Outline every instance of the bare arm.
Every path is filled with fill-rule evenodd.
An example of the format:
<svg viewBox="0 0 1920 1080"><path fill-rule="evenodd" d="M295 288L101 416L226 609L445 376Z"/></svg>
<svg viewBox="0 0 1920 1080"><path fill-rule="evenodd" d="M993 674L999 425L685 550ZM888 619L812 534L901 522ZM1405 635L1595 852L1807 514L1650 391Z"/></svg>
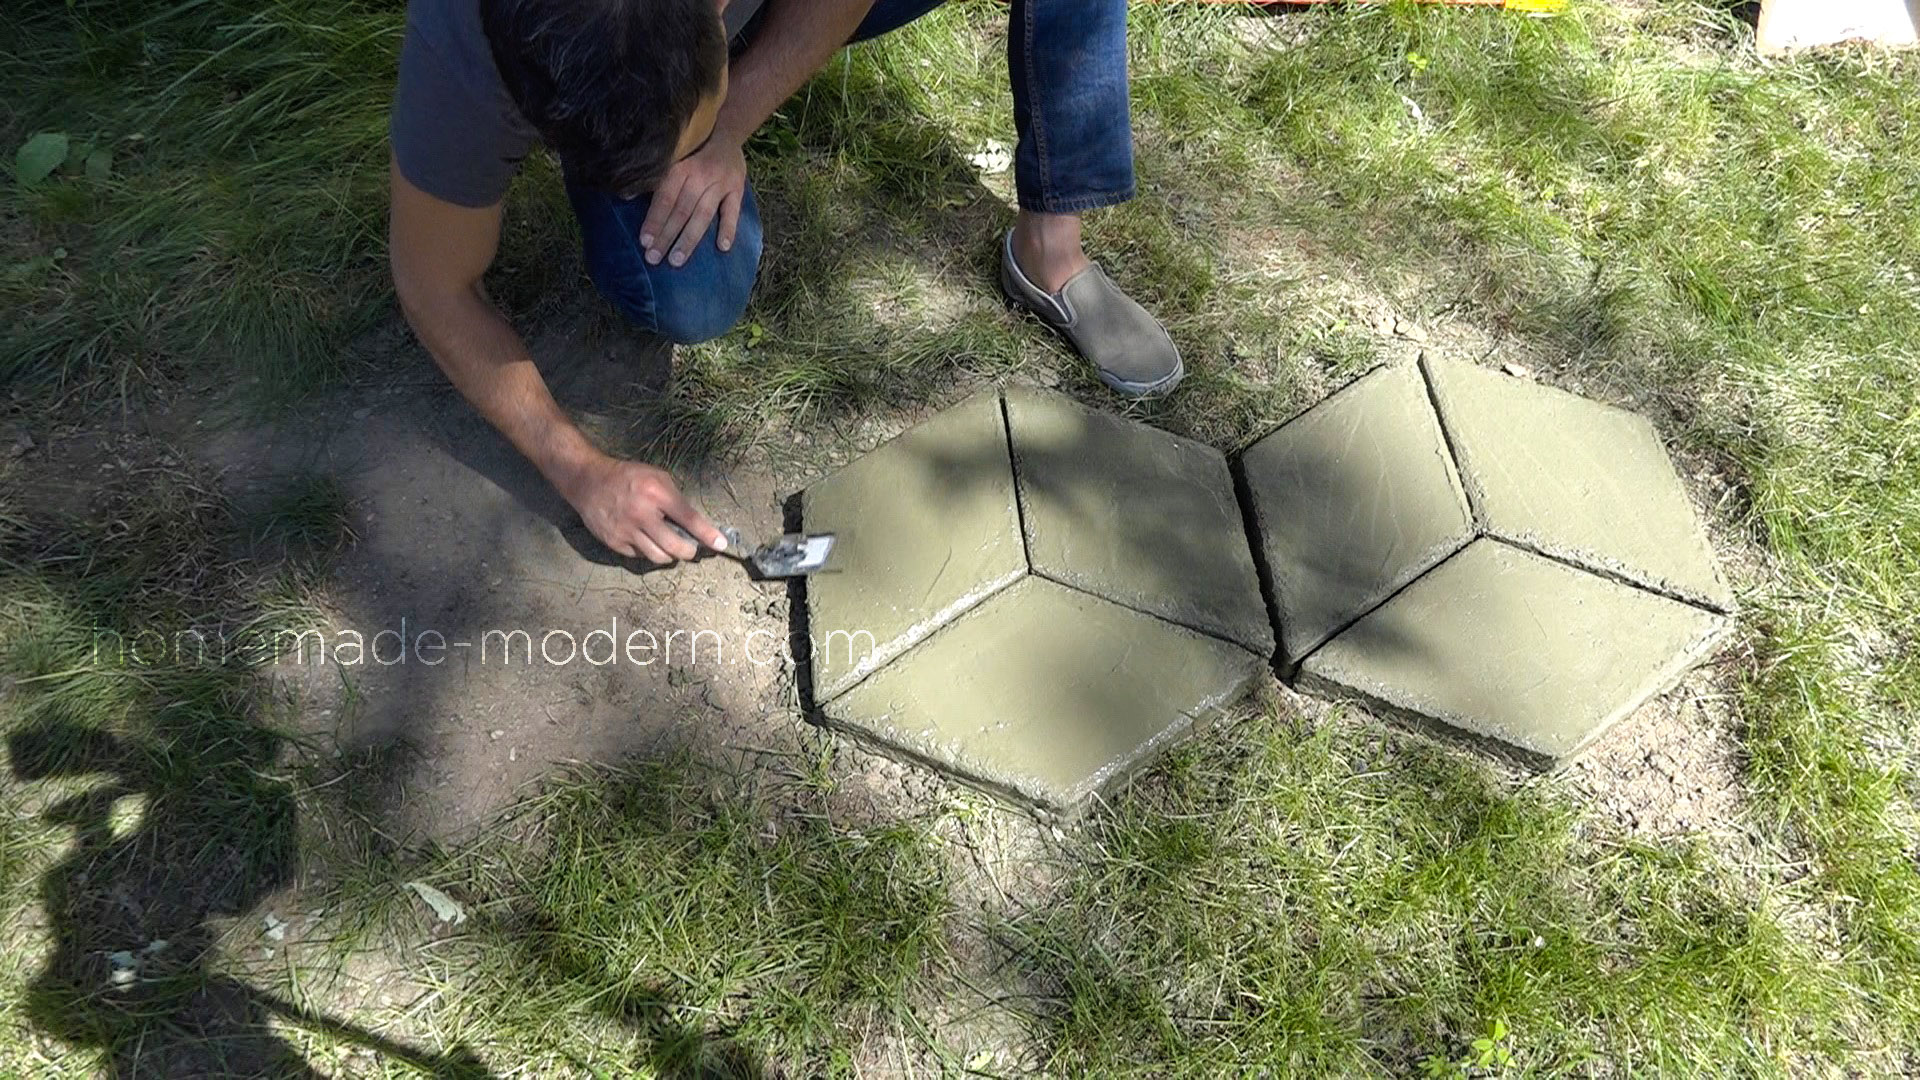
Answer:
<svg viewBox="0 0 1920 1080"><path fill-rule="evenodd" d="M870 9L874 0L768 0L764 22L753 42L729 68L729 93L716 121L715 136L725 135L741 145L789 98L845 44Z"/></svg>
<svg viewBox="0 0 1920 1080"><path fill-rule="evenodd" d="M669 257L677 266L703 238L716 213L721 219L715 242L722 252L731 248L745 183L744 142L846 43L871 7L874 0L768 0L764 22L751 44L728 68L728 91L707 146L674 165L658 188L639 237L651 264Z"/></svg>
<svg viewBox="0 0 1920 1080"><path fill-rule="evenodd" d="M469 402L510 441L575 508L594 534L617 554L665 563L697 554L695 548L665 525L672 518L717 551L725 543L712 523L686 502L667 473L651 466L612 458L593 447L555 402L521 339L485 297L481 278L496 254L502 215L500 205L477 209L458 206L426 194L403 177L396 166L391 168L390 262L403 313L440 368Z"/></svg>

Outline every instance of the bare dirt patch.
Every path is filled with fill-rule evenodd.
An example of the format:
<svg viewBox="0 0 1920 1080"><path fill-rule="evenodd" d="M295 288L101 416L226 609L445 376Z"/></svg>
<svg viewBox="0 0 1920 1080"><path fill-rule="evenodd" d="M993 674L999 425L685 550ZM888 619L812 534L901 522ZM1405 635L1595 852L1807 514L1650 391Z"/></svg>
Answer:
<svg viewBox="0 0 1920 1080"><path fill-rule="evenodd" d="M565 762L615 762L634 754L680 747L720 753L791 747L800 721L792 708L785 585L751 580L738 563L716 557L666 569L620 560L597 543L543 478L461 400L415 352L407 374L318 403L290 422L216 434L203 449L235 496L244 500L294 473L325 474L344 485L355 542L338 560L319 595L328 623L280 656L274 672L304 706L305 726L346 754L395 749L411 764L388 784L394 824L445 839L490 819L526 787ZM577 317L537 336L533 345L562 401L584 414L588 430L630 452L649 438L645 408L667 378L668 349L632 338L586 334ZM703 468L697 463L681 475L691 496L717 519L761 537L778 532L791 478L749 468Z"/></svg>
<svg viewBox="0 0 1920 1080"><path fill-rule="evenodd" d="M1563 781L1589 809L1625 832L1651 838L1711 832L1726 840L1740 835L1746 802L1738 757L1733 705L1716 670L1706 668L1695 671L1673 690L1650 701L1602 737L1592 749L1562 772Z"/></svg>

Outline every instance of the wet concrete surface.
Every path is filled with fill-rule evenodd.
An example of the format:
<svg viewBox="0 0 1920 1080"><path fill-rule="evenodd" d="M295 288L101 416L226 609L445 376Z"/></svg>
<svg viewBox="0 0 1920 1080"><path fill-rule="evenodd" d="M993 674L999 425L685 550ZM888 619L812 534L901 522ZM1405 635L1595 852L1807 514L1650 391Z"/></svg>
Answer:
<svg viewBox="0 0 1920 1080"><path fill-rule="evenodd" d="M1266 657L1038 577L1031 575L967 613L826 706L828 721L882 749L941 769L977 785L1053 811L1072 810L1194 729L1220 706L1238 697L1266 668Z"/></svg>
<svg viewBox="0 0 1920 1080"><path fill-rule="evenodd" d="M1644 417L1554 388L1466 363L1429 358L1422 360L1483 532L1719 611L1731 610L1732 597L1692 505L1654 428Z"/></svg>
<svg viewBox="0 0 1920 1080"><path fill-rule="evenodd" d="M1273 651L1273 630L1258 591L1258 581L1226 459L1215 448L1084 406L1059 395L1015 389L1005 396L1029 559L1036 573L1126 606L1235 643L1263 656Z"/></svg>
<svg viewBox="0 0 1920 1080"><path fill-rule="evenodd" d="M1616 721L1671 685L1715 644L1727 621L1722 616L1562 564L1493 539L1481 538L1429 573L1310 656L1301 671L1301 687L1327 696L1360 698L1379 710L1430 721L1510 746L1532 764L1551 767L1571 758Z"/></svg>
<svg viewBox="0 0 1920 1080"><path fill-rule="evenodd" d="M1474 534L1472 520L1420 373L1412 364L1376 369L1248 448L1239 462L1274 591L1283 659L1290 667L1344 627L1465 544Z"/></svg>

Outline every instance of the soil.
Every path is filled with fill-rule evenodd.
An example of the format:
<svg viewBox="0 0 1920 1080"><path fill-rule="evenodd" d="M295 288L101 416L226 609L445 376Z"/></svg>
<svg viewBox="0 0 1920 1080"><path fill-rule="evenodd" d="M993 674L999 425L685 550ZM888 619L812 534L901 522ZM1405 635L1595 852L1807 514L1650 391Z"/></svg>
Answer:
<svg viewBox="0 0 1920 1080"><path fill-rule="evenodd" d="M708 756L794 749L801 730L786 651L789 601L784 583L755 581L733 560L711 556L667 569L619 559L597 542L533 468L414 354L407 374L318 404L294 422L217 433L202 449L236 499L256 499L295 473L323 473L345 486L355 540L335 563L323 597L330 624L278 658L275 676L305 704L310 730L343 754L395 757L409 764L390 780L387 818L401 830L452 840L486 821L537 780L568 762L612 762L677 746ZM597 333L589 314L566 319L531 342L556 395L608 449L636 454L658 431L648 408L668 379L669 349L631 335ZM783 499L801 479L749 468L716 469L695 464L679 471L684 489L716 520L763 539L781 531Z"/></svg>
<svg viewBox="0 0 1920 1080"><path fill-rule="evenodd" d="M290 477L323 473L345 487L354 541L339 554L320 593L330 658L282 656L273 676L301 707L287 714L320 746L354 759L388 761L373 808L386 834L458 842L533 785L573 762L609 763L680 747L706 758L796 771L829 757L836 821L845 829L937 814L935 836L951 857L956 905L1007 917L1048 900L1062 871L1060 827L1004 808L933 773L870 753L808 724L786 650L791 599L784 584L753 582L737 563L716 557L662 570L620 562L598 545L533 469L457 397L395 322L374 336L386 375L305 405L298 415L266 425L218 425L204 407L185 402L143 413L135 425L33 426L9 417L5 478L56 515L83 514L94 490L144 461L209 472L241 506L258 503ZM1727 662L1706 666L1617 726L1574 764L1546 780L1589 808L1586 827L1652 837L1704 834L1738 858L1748 842ZM595 314L565 315L531 342L559 399L613 449L637 453L661 430L651 406L671 376L667 348L606 329ZM715 518L761 538L780 529L786 496L948 403L871 414L841 430L798 432L770 425L763 452L676 468L689 494ZM1431 348L1544 370L1542 359L1442 316L1417 324L1374 301L1367 324L1391 356ZM1002 1003L962 993L963 1005L926 1003L947 1044L1009 1066L1020 1054L1017 1022ZM584 635L617 626L620 641L637 629L680 644L649 663L542 662L538 646L548 629ZM393 660L403 619L413 649L402 663L339 663L345 631L355 631ZM964 971L994 970L999 949L966 919L955 919ZM499 644L483 661L477 644L491 631L528 633L534 662L502 663ZM1736 583L1753 580L1744 537L1715 535ZM1726 498L1699 462L1682 461L1682 475L1705 506ZM935 1066L922 1047L875 1044L871 1052ZM368 979L409 997L407 978ZM254 914L232 927L241 939L258 933ZM428 631L446 643L440 652L419 648ZM594 640L594 658L605 659L608 634ZM688 654L695 631L706 631L698 655ZM1309 712L1326 706L1282 693ZM1333 387L1302 387L1315 399Z"/></svg>
<svg viewBox="0 0 1920 1080"><path fill-rule="evenodd" d="M1654 699L1618 724L1557 776L1579 802L1626 833L1652 838L1710 832L1722 841L1743 839L1747 796L1741 782L1732 702L1722 685L1726 681L1722 672L1709 665L1690 674L1678 687Z"/></svg>

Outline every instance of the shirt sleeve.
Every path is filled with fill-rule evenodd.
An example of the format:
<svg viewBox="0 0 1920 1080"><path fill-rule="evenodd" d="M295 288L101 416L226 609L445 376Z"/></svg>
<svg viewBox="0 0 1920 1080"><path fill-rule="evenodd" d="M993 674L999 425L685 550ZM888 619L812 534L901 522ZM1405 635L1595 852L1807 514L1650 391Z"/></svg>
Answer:
<svg viewBox="0 0 1920 1080"><path fill-rule="evenodd" d="M518 115L487 58L486 71L479 74L456 63L457 42L435 42L432 26L414 17L419 5L410 5L400 56L398 79L390 122L391 145L400 173L423 192L450 203L475 208L494 205L504 198L515 172L537 137Z"/></svg>

